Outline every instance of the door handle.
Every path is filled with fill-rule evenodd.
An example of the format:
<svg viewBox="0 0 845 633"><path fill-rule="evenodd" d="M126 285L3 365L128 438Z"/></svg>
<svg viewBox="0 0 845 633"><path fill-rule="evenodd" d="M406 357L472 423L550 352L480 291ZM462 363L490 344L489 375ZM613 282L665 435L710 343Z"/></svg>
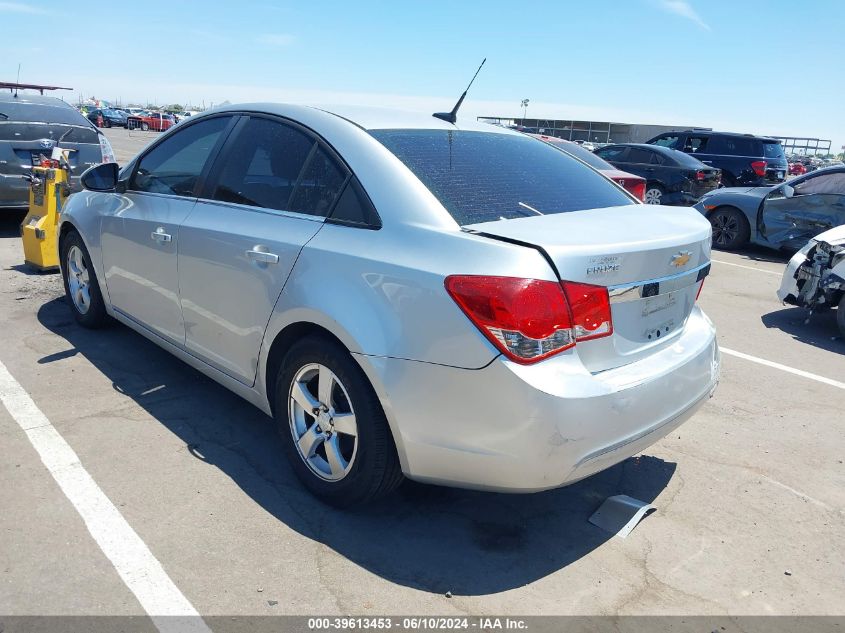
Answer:
<svg viewBox="0 0 845 633"><path fill-rule="evenodd" d="M279 260L279 255L263 250L263 247L257 246L253 249L246 251L246 256L250 259L257 262L268 264L278 264Z"/></svg>
<svg viewBox="0 0 845 633"><path fill-rule="evenodd" d="M172 235L165 233L165 229L162 227L158 227L155 231L151 233L151 239L160 243L166 243L172 241Z"/></svg>

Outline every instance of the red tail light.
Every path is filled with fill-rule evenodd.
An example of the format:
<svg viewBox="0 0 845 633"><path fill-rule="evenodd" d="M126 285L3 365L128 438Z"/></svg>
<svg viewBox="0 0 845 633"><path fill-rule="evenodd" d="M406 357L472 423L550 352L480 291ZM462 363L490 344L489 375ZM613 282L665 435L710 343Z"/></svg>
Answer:
<svg viewBox="0 0 845 633"><path fill-rule="evenodd" d="M755 174L758 176L764 177L766 175L766 171L767 161L751 161L751 166Z"/></svg>
<svg viewBox="0 0 845 633"><path fill-rule="evenodd" d="M469 318L490 341L510 359L523 364L533 363L573 347L577 340L588 340L610 335L612 331L611 312L607 288L570 282L558 283L547 281L506 277L455 275L446 278L445 286L450 295Z"/></svg>
<svg viewBox="0 0 845 633"><path fill-rule="evenodd" d="M704 181L706 177L706 176L705 172L699 170L699 171L696 172L696 176L695 176L697 181Z"/></svg>
<svg viewBox="0 0 845 633"><path fill-rule="evenodd" d="M641 201L644 201L645 192L646 188L646 183L643 181L635 181L631 182L630 180L626 182L625 187L631 194Z"/></svg>

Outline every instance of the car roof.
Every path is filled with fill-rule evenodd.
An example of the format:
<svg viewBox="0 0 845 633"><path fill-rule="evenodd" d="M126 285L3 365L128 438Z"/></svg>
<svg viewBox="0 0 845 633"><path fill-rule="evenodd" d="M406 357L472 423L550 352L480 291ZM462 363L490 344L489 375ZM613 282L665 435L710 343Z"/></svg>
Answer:
<svg viewBox="0 0 845 633"><path fill-rule="evenodd" d="M470 117L459 117L457 123L453 124L435 117L431 114L398 109L364 106L342 105L307 106L279 103L247 103L243 104L232 104L222 107L214 108L213 112L236 111L257 111L296 119L303 110L319 111L334 115L366 130L391 129L417 129L468 130L522 136L517 132L490 124L478 122ZM444 110L449 110L448 104L444 104Z"/></svg>
<svg viewBox="0 0 845 633"><path fill-rule="evenodd" d="M745 138L752 138L767 141L779 142L778 140L772 137L755 135L753 134L730 132L725 132L710 130L704 130L692 128L684 130L682 132L699 134L703 136L710 136L714 135Z"/></svg>
<svg viewBox="0 0 845 633"><path fill-rule="evenodd" d="M32 94L20 93L16 96L10 92L0 92L0 103L7 103L30 104L55 107L73 108L73 106L59 98Z"/></svg>

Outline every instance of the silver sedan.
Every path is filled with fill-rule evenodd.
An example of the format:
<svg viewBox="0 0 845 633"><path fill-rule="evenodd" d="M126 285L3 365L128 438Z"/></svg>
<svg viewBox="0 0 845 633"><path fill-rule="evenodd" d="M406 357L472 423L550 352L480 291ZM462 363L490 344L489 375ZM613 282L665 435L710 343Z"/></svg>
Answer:
<svg viewBox="0 0 845 633"><path fill-rule="evenodd" d="M643 205L591 167L532 138L499 127L384 110L251 104L231 106L196 116L160 137L120 171L113 164L92 168L82 178L86 190L70 198L60 220L60 257L70 308L81 326L98 327L116 318L274 417L296 475L318 497L340 506L356 505L386 494L405 477L448 485L518 492L546 490L579 480L641 451L690 417L716 387L720 361L713 325L695 303L710 266L710 224L695 210Z"/></svg>

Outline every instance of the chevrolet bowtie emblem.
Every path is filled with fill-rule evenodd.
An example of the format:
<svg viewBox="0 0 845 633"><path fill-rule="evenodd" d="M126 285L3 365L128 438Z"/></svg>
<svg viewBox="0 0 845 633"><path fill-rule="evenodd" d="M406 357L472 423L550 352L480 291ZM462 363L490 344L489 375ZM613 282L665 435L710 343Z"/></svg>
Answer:
<svg viewBox="0 0 845 633"><path fill-rule="evenodd" d="M691 258L692 253L687 251L682 251L672 257L670 261L670 265L674 267L681 267L687 264Z"/></svg>

